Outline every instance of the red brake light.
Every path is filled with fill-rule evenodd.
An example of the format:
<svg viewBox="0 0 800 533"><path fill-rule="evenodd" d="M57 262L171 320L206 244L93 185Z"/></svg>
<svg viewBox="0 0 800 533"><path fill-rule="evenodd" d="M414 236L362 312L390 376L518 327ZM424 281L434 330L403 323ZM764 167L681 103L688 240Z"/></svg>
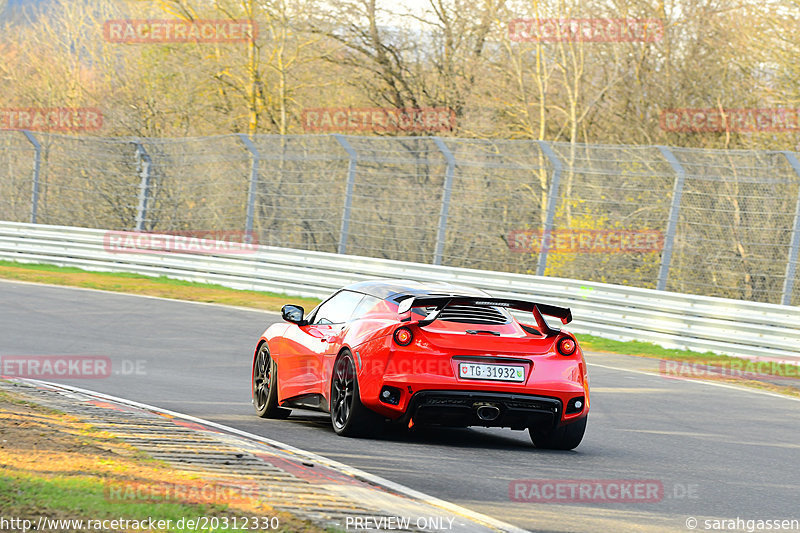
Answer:
<svg viewBox="0 0 800 533"><path fill-rule="evenodd" d="M401 327L394 331L394 340L398 345L403 346L408 346L413 340L413 334L411 330L405 327Z"/></svg>
<svg viewBox="0 0 800 533"><path fill-rule="evenodd" d="M562 337L557 343L557 350L561 355L568 356L572 355L575 351L577 347L576 342L572 338L568 337Z"/></svg>

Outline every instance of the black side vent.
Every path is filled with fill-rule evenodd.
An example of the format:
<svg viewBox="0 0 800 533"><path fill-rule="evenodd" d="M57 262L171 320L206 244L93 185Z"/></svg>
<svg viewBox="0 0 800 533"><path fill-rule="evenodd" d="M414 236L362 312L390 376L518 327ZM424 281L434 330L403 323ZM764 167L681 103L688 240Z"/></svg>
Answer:
<svg viewBox="0 0 800 533"><path fill-rule="evenodd" d="M492 307L452 305L444 308L437 319L440 320L473 324L505 324L509 322L509 318L503 313Z"/></svg>

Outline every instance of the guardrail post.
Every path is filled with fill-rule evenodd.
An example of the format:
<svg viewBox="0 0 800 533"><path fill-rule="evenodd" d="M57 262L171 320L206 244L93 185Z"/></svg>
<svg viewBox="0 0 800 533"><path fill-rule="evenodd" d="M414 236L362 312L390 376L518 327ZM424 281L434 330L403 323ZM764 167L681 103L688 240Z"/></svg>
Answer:
<svg viewBox="0 0 800 533"><path fill-rule="evenodd" d="M456 161L451 151L440 137L433 137L434 142L446 161L445 180L444 178L442 197L434 255L433 260L433 265L441 265L445 243L449 206L452 193L452 186Z"/></svg>
<svg viewBox="0 0 800 533"><path fill-rule="evenodd" d="M147 213L150 187L151 159L140 141L136 141L137 169L141 178L140 182L138 204L135 223L136 223L135 230L139 232L144 231L147 218Z"/></svg>
<svg viewBox="0 0 800 533"><path fill-rule="evenodd" d="M681 198L685 180L685 169L677 159L669 148L662 146L657 147L675 172L676 176L674 183L671 205L668 221L657 284L657 290L666 290L666 284L669 273L675 236L677 229Z"/></svg>
<svg viewBox="0 0 800 533"><path fill-rule="evenodd" d="M345 254L348 240L349 230L350 215L352 204L352 200L357 162L357 153L343 135L334 133L334 137L346 152L349 158L348 173L340 232L340 236L337 251L340 254Z"/></svg>
<svg viewBox="0 0 800 533"><path fill-rule="evenodd" d="M35 151L32 181L32 196L30 221L32 224L36 224L37 220L39 189L41 158L41 145L34 135L29 130L22 130L22 132L33 146Z"/></svg>
<svg viewBox="0 0 800 533"><path fill-rule="evenodd" d="M255 145L250 138L243 134L238 134L239 138L251 154L251 169L248 192L245 227L245 241L252 242L253 229L254 223L255 199L257 195L257 188L260 160L260 154Z"/></svg>
<svg viewBox="0 0 800 533"><path fill-rule="evenodd" d="M535 141L553 166L553 171L548 196L545 221L543 230L542 243L537 266L536 275L540 276L544 276L546 268L549 249L548 243L550 234L553 229L555 213L558 202L558 198L561 174L563 170L563 164L547 142L542 140Z"/></svg>
<svg viewBox="0 0 800 533"><path fill-rule="evenodd" d="M791 305L791 299L797 266L798 252L800 248L800 185L799 185L789 252L782 293L782 305ZM800 163L793 152L783 151L782 153L785 157L799 178L800 178Z"/></svg>

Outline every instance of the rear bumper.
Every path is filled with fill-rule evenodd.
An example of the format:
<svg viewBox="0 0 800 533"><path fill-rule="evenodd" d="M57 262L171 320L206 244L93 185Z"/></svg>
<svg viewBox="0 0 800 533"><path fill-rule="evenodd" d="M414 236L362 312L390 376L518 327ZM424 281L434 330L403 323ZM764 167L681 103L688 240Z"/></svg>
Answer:
<svg viewBox="0 0 800 533"><path fill-rule="evenodd" d="M553 418L552 424L567 424L586 415L590 407L590 397L585 362L579 348L572 357L549 352L538 354L486 352L467 348L456 351L443 351L417 341L410 346L400 349L392 343L390 335L376 345L362 346L355 350L361 400L366 407L391 420L419 423L444 424L465 426L472 425L491 427L527 427L546 424ZM459 365L464 362L514 364L526 367L524 382L517 382L461 378ZM500 416L494 420L485 420L477 416L476 402L494 403L499 402ZM528 408L513 402L515 398L539 400L546 402L548 407L543 409L539 406ZM567 409L569 403L580 398L583 404L579 410ZM424 400L445 394L447 401Z"/></svg>
<svg viewBox="0 0 800 533"><path fill-rule="evenodd" d="M473 391L427 390L418 392L411 398L408 409L402 420L407 421L413 420L415 425L470 426L499 427L508 427L514 429L524 429L530 427L545 429L554 428L561 418L564 407L561 400L549 397L523 394Z"/></svg>

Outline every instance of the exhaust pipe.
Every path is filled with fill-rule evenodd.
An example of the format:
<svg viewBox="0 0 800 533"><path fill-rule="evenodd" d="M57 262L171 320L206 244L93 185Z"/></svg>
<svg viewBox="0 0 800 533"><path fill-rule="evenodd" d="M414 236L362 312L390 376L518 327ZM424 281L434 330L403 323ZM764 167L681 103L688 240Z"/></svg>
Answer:
<svg viewBox="0 0 800 533"><path fill-rule="evenodd" d="M498 418L500 411L498 407L491 405L482 405L477 408L477 415L481 420L486 421L492 421Z"/></svg>

